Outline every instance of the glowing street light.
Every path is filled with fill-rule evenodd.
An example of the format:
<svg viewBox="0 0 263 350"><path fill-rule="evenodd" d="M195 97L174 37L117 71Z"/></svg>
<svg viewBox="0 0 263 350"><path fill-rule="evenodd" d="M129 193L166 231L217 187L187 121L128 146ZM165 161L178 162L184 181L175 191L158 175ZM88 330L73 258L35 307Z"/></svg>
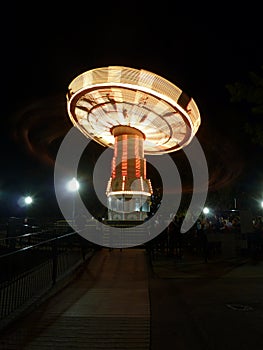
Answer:
<svg viewBox="0 0 263 350"><path fill-rule="evenodd" d="M25 214L26 219L28 216L29 212L29 207L31 206L33 202L33 198L29 195L22 197L20 197L20 200L19 199L18 204L22 207L24 207ZM27 218L26 220L25 218L25 223L27 222ZM20 205L19 203L20 202Z"/></svg>
<svg viewBox="0 0 263 350"><path fill-rule="evenodd" d="M75 194L79 189L80 186L78 180L74 177L67 183L67 187L68 191L72 192L73 194L72 212L72 220L74 223L75 219Z"/></svg>
<svg viewBox="0 0 263 350"><path fill-rule="evenodd" d="M208 209L210 208L204 207L203 212L204 214L208 214L210 210Z"/></svg>
<svg viewBox="0 0 263 350"><path fill-rule="evenodd" d="M32 204L33 200L31 196L27 196L24 198L24 202L27 206L28 205Z"/></svg>
<svg viewBox="0 0 263 350"><path fill-rule="evenodd" d="M75 177L73 178L69 181L67 185L67 189L71 192L75 192L78 191L79 187L79 183L77 179Z"/></svg>

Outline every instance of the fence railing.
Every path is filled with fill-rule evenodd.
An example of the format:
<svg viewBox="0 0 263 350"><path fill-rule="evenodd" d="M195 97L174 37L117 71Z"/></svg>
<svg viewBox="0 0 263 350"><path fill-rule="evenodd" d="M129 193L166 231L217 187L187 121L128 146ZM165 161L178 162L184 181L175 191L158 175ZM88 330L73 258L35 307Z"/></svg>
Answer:
<svg viewBox="0 0 263 350"><path fill-rule="evenodd" d="M44 236L42 231L41 233L27 234L15 237L10 237L0 240L1 255L0 256L0 329L6 325L20 313L53 288L56 283L68 275L76 269L95 252L96 246L84 239L75 232L73 232L43 240L43 237L51 237L46 231Z"/></svg>

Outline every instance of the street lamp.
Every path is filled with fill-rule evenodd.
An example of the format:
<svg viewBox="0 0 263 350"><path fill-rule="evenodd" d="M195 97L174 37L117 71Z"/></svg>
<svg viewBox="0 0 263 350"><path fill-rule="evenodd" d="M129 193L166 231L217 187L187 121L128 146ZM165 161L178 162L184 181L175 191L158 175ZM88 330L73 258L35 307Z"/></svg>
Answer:
<svg viewBox="0 0 263 350"><path fill-rule="evenodd" d="M74 224L75 218L75 194L79 189L80 186L78 180L74 177L67 183L67 187L68 191L72 192L73 194L72 212L72 220Z"/></svg>
<svg viewBox="0 0 263 350"><path fill-rule="evenodd" d="M74 192L78 191L79 187L79 183L77 179L74 177L68 182L67 187L70 192Z"/></svg>
<svg viewBox="0 0 263 350"><path fill-rule="evenodd" d="M209 208L205 207L204 206L203 211L204 214L208 214L209 212Z"/></svg>
<svg viewBox="0 0 263 350"><path fill-rule="evenodd" d="M31 196L27 196L24 198L24 202L27 207L29 205L32 204L33 200Z"/></svg>
<svg viewBox="0 0 263 350"><path fill-rule="evenodd" d="M28 226L28 222L29 212L29 208L33 202L33 198L30 196L28 195L23 198L24 205L23 203L23 205L25 208L25 214L24 225L27 226Z"/></svg>

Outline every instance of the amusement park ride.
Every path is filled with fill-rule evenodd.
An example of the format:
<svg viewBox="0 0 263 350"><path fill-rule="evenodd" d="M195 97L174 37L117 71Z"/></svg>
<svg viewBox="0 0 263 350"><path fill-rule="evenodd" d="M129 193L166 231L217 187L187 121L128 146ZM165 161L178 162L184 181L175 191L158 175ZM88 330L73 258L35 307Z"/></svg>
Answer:
<svg viewBox="0 0 263 350"><path fill-rule="evenodd" d="M153 191L150 180L146 175L146 160L144 155L156 155L178 151L190 143L200 125L200 116L198 108L194 100L169 81L155 74L145 70L140 70L119 66L109 66L88 71L78 76L70 83L67 95L67 103L68 113L73 125L79 129L84 135L102 145L113 149L111 173L108 183L105 187L108 205L108 220L129 221L144 221L150 210L150 199Z"/></svg>

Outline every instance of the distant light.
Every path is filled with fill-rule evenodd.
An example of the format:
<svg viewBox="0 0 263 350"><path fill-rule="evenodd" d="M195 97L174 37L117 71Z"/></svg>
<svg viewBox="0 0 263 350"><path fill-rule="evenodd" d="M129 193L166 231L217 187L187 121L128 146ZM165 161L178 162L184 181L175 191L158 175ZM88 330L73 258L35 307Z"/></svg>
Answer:
<svg viewBox="0 0 263 350"><path fill-rule="evenodd" d="M79 183L77 179L74 177L73 179L68 182L67 187L69 191L74 192L78 191L79 187Z"/></svg>
<svg viewBox="0 0 263 350"><path fill-rule="evenodd" d="M24 201L26 205L30 205L33 201L33 200L31 196L26 196L24 199Z"/></svg>
<svg viewBox="0 0 263 350"><path fill-rule="evenodd" d="M203 210L203 212L204 214L208 214L209 212L209 208L205 207Z"/></svg>
<svg viewBox="0 0 263 350"><path fill-rule="evenodd" d="M263 209L263 201L261 201L261 206Z"/></svg>

